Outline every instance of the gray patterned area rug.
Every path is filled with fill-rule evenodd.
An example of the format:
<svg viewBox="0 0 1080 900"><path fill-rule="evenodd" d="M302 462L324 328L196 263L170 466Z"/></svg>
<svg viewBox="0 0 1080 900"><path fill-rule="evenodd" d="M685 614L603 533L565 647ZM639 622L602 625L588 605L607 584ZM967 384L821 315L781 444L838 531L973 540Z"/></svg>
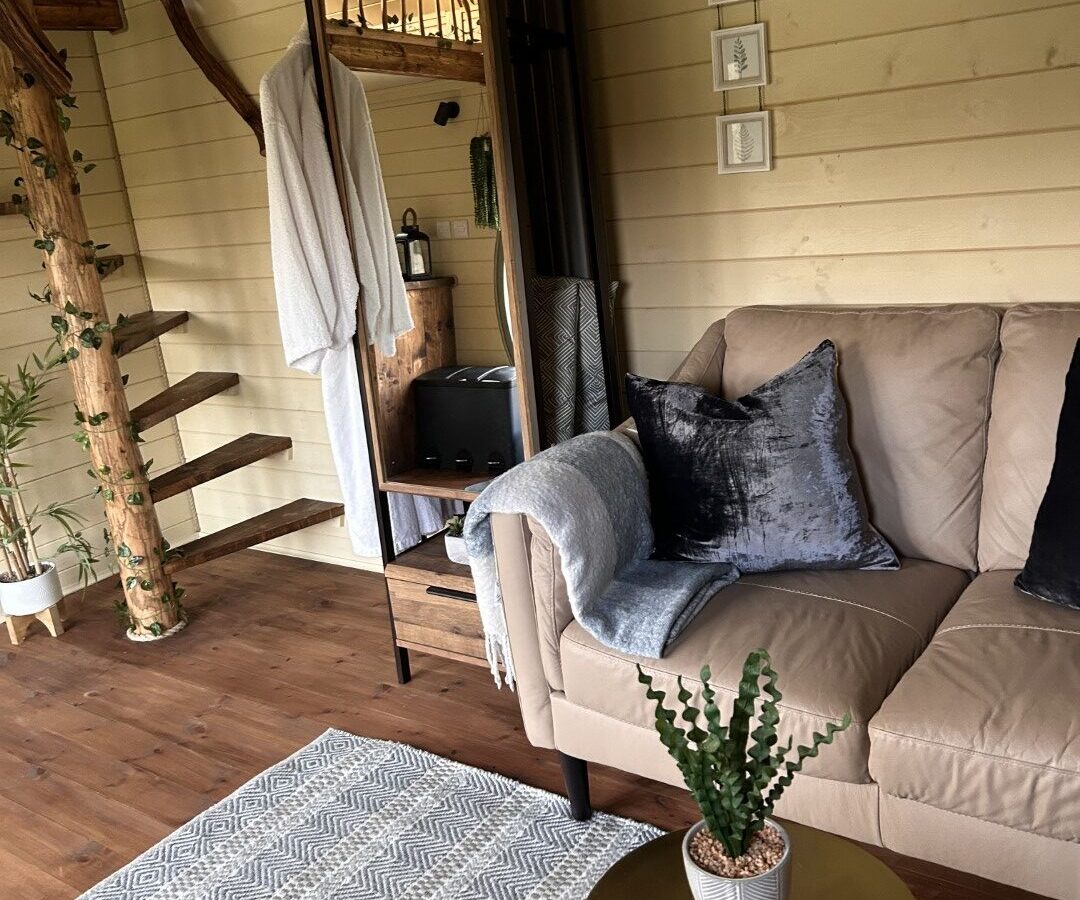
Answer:
<svg viewBox="0 0 1080 900"><path fill-rule="evenodd" d="M650 826L599 813L586 823L573 822L562 797L410 747L330 730L289 758L264 772L82 896L86 900L270 900L342 900L356 898L468 898L472 900L567 900L584 897L608 867L632 849L662 832Z"/></svg>

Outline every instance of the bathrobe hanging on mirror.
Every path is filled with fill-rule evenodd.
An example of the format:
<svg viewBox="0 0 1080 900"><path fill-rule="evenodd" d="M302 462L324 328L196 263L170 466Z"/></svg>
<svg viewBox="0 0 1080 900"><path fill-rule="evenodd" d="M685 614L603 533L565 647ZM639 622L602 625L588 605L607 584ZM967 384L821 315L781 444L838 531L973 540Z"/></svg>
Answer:
<svg viewBox="0 0 1080 900"><path fill-rule="evenodd" d="M336 59L330 58L340 132L347 173L347 194L354 226L356 267L351 256L317 98L309 38L305 26L261 81L260 95L266 147L272 263L283 347L287 365L321 377L324 410L331 449L342 493L353 551L363 557L381 556L359 383L352 342L356 329L357 297L362 293L368 337L384 355L394 356L396 337L413 327L400 268L365 94L359 79ZM404 549L441 528L449 506L437 499L390 494L390 506L396 550Z"/></svg>

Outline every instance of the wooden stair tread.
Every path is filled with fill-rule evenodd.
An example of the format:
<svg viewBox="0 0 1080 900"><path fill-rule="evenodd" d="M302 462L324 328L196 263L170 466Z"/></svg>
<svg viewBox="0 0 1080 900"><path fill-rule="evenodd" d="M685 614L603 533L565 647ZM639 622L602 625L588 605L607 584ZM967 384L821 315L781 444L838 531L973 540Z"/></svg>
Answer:
<svg viewBox="0 0 1080 900"><path fill-rule="evenodd" d="M178 555L168 560L164 567L166 573L174 573L182 570L263 542L344 515L344 506L340 503L303 498L292 502L183 545L177 549Z"/></svg>
<svg viewBox="0 0 1080 900"><path fill-rule="evenodd" d="M236 373L220 372L197 372L148 400L131 411L132 420L141 432L176 415L181 412L239 383L239 377Z"/></svg>
<svg viewBox="0 0 1080 900"><path fill-rule="evenodd" d="M133 315L113 330L114 352L118 358L125 355L188 321L189 317L188 311L162 311L152 310Z"/></svg>
<svg viewBox="0 0 1080 900"><path fill-rule="evenodd" d="M150 493L155 502L177 495L197 485L205 483L271 455L288 450L292 445L291 437L249 433L152 479L150 483Z"/></svg>
<svg viewBox="0 0 1080 900"><path fill-rule="evenodd" d="M0 216L12 216L21 214L22 206L11 201L2 201L0 204Z"/></svg>

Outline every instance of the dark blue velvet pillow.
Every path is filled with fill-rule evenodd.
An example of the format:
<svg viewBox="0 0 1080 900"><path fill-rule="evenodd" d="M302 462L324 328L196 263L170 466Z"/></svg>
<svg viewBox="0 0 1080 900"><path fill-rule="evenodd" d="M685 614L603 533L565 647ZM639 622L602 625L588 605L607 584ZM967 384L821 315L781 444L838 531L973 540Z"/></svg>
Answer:
<svg viewBox="0 0 1080 900"><path fill-rule="evenodd" d="M896 553L869 522L863 492L849 444L846 406L837 382L837 352L831 341L825 341L792 367L733 403L692 385L627 376L630 408L637 427L650 483L653 522L658 555L689 560L731 563L744 573L799 569L898 568Z"/></svg>
<svg viewBox="0 0 1080 900"><path fill-rule="evenodd" d="M1078 341L1067 377L1065 395L1057 433L1055 457L1048 486L1037 514L1029 555L1024 568L1014 581L1020 590L1037 597L1067 607L1080 610L1080 463L1080 341Z"/></svg>

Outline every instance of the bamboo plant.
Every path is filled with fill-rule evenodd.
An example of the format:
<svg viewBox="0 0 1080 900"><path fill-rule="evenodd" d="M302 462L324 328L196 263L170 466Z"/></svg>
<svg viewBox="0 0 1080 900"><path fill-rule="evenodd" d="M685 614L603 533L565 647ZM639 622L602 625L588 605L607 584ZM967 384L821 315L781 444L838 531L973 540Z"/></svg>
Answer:
<svg viewBox="0 0 1080 900"><path fill-rule="evenodd" d="M55 554L74 552L81 581L87 586L95 576L94 564L98 561L91 545L79 529L82 519L66 502L54 502L41 506L27 507L17 472L26 466L15 459L34 427L44 419L45 389L67 361L57 338L43 357L35 354L17 367L15 376L0 376L0 550L3 562L0 579L8 583L28 580L46 572L38 541L39 528L48 520L58 525L63 536Z"/></svg>
<svg viewBox="0 0 1080 900"><path fill-rule="evenodd" d="M850 726L851 716L846 713L840 723L827 723L824 733L813 733L810 746L798 746L792 759L792 739L778 747L777 726L780 720L778 704L782 698L767 650L755 649L747 657L729 721L723 725L709 666L701 668L703 709L691 705L693 694L678 677L678 700L683 706L681 717L688 727L676 725L677 712L664 706L666 693L653 688L653 679L638 666L638 681L645 685L647 698L655 702L655 725L664 746L676 762L713 838L717 840L732 860L744 854L753 835L761 830L783 793L808 758L816 757L822 745L832 743L835 735ZM751 725L756 716L758 725L751 732ZM755 712L760 699L761 712Z"/></svg>

